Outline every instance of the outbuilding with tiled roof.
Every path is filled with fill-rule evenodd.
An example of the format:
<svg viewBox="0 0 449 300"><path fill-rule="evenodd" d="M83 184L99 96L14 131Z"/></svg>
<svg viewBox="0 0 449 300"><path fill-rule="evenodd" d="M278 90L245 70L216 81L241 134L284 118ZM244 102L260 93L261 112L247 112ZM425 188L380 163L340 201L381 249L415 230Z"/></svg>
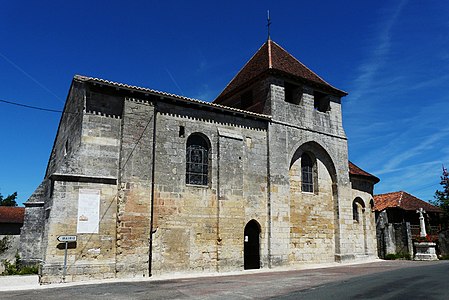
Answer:
<svg viewBox="0 0 449 300"><path fill-rule="evenodd" d="M0 235L20 234L20 228L22 227L24 220L24 214L26 208L22 207L0 206Z"/></svg>
<svg viewBox="0 0 449 300"><path fill-rule="evenodd" d="M398 191L389 193L379 194L374 196L374 207L376 212L386 211L388 216L388 221L391 223L396 223L409 222L413 225L419 225L419 215L416 211L421 208L426 211L426 218L431 226L439 226L440 216L443 210L404 191Z"/></svg>

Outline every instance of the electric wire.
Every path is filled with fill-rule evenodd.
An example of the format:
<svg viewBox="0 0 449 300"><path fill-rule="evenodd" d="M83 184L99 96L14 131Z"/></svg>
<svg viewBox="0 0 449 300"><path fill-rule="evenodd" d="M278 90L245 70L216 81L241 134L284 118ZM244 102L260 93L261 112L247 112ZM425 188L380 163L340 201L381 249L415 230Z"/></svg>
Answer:
<svg viewBox="0 0 449 300"><path fill-rule="evenodd" d="M65 110L66 111L54 109L41 107L37 106L29 105L13 101L11 101L0 99L0 103L3 103L19 107L30 109L55 113L72 114L80 114L83 112L72 112ZM136 119L138 118L129 117L130 116L138 116L138 117L147 115L145 113L131 112L127 112L126 115L128 117L132 119Z"/></svg>
<svg viewBox="0 0 449 300"><path fill-rule="evenodd" d="M63 113L63 111L54 109L46 108L35 106L24 104L6 100L0 99L0 102L4 103L21 107L38 110L43 111L53 112L58 113Z"/></svg>

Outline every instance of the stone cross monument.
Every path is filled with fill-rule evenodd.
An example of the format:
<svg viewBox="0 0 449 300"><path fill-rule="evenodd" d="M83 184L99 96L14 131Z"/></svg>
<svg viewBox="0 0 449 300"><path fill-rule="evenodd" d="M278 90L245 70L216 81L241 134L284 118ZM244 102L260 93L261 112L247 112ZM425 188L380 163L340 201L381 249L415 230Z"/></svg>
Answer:
<svg viewBox="0 0 449 300"><path fill-rule="evenodd" d="M424 217L423 213L426 213L424 209L422 208L418 209L420 210L416 210L416 213L419 213L420 227L420 237L426 237L427 235L425 225Z"/></svg>

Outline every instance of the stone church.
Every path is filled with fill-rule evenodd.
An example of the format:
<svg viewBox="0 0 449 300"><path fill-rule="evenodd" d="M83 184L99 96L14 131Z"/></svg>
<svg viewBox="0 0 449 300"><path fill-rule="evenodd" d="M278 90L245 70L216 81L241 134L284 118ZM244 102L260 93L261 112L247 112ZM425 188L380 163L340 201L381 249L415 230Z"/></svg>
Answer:
<svg viewBox="0 0 449 300"><path fill-rule="evenodd" d="M380 180L348 161L348 145L342 122L341 100L347 93L330 85L269 38L230 82L212 103L145 88L78 75L73 78L43 181L26 203L25 222L22 230L20 254L24 263L39 263L41 267L41 283L60 282L63 270L65 243L58 242L58 237L66 235L76 236L76 241L67 244L67 281L97 278L156 276L173 272L220 272L288 266L293 267L306 263L340 262L377 257L373 194L373 185Z"/></svg>

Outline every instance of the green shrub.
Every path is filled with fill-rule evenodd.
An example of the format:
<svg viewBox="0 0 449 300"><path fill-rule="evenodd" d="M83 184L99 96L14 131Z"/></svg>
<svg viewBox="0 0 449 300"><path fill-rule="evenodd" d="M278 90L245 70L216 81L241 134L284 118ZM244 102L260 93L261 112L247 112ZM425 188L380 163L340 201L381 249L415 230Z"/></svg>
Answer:
<svg viewBox="0 0 449 300"><path fill-rule="evenodd" d="M20 256L16 253L15 261L11 263L7 260L3 260L3 261L5 268L1 275L23 275L34 274L38 274L38 267L37 265L29 266L24 266L20 264Z"/></svg>
<svg viewBox="0 0 449 300"><path fill-rule="evenodd" d="M0 240L0 254L4 253L9 247L10 245L10 240L9 236L6 236L1 239Z"/></svg>
<svg viewBox="0 0 449 300"><path fill-rule="evenodd" d="M443 255L438 258L441 260L449 260L449 255Z"/></svg>
<svg viewBox="0 0 449 300"><path fill-rule="evenodd" d="M402 253L398 254L400 255L399 259L411 260L411 257L409 253Z"/></svg>

